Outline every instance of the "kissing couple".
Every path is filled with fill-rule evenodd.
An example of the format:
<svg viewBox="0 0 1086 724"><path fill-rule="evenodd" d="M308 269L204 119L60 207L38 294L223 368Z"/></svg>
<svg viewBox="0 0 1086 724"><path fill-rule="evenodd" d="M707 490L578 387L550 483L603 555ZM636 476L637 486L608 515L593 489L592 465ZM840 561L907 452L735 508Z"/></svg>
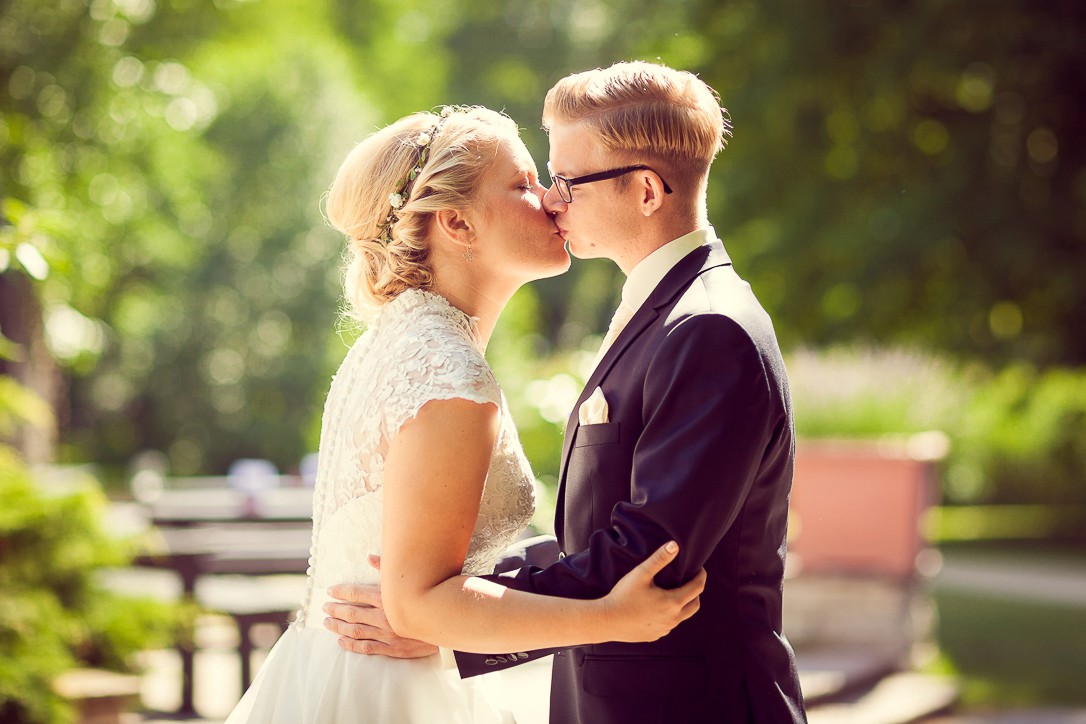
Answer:
<svg viewBox="0 0 1086 724"><path fill-rule="evenodd" d="M788 503L794 460L793 420L786 374L771 320L733 266L707 217L708 170L732 130L716 92L691 73L637 61L570 75L547 92L542 118L549 137L548 187L544 185L512 119L481 107L453 107L409 115L366 138L348 154L326 195L326 217L347 238L346 298L367 331L353 344L331 384L323 415L316 485L311 566L300 611L229 718L227 724L466 723L513 721L487 693L491 676L478 676L554 653L549 718L555 724L731 722L779 724L806 721L794 655L782 631L782 592ZM570 256L612 259L626 275L622 298L565 432L553 539L516 547L534 511L533 476L501 390L483 354L503 307L522 284L567 271Z"/></svg>

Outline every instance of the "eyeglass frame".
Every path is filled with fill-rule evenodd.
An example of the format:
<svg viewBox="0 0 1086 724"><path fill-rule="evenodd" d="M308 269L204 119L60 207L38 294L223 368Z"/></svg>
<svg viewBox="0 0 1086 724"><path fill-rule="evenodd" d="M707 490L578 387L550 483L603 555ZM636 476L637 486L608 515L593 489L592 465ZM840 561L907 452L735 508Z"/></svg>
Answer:
<svg viewBox="0 0 1086 724"><path fill-rule="evenodd" d="M549 161L547 165L548 174L561 199L567 204L573 201L572 189L576 185L611 179L640 170L651 171L657 175L662 183L666 194L674 193L672 189L659 173L647 165L639 164L593 173L571 178L554 173ZM565 187L566 193L562 192Z"/></svg>

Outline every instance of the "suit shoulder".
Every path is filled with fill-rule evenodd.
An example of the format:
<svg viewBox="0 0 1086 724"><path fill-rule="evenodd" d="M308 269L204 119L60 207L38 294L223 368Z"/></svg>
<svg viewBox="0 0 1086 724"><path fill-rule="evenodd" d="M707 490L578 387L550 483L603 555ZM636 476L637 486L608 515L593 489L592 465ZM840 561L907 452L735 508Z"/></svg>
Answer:
<svg viewBox="0 0 1086 724"><path fill-rule="evenodd" d="M759 302L748 283L737 275L731 265L706 270L694 278L689 286L679 295L666 317L665 327L670 330L693 323L695 327L707 326L722 329L735 325L759 347L769 339L775 340L775 335L770 318Z"/></svg>

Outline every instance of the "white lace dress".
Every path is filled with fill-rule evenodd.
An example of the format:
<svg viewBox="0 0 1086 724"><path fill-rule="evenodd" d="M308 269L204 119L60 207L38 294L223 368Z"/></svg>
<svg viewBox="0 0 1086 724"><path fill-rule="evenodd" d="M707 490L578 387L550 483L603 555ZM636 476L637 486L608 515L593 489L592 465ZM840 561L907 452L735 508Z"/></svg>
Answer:
<svg viewBox="0 0 1086 724"><path fill-rule="evenodd" d="M379 575L367 562L367 554L381 552L383 468L390 438L429 401L459 398L496 405L501 412L501 427L482 495L480 511L463 571L471 575L491 572L505 548L518 538L534 513L533 479L500 389L476 341L473 320L438 295L411 289L387 304L349 352L333 380L324 409L314 501L314 531L306 590L298 616L274 647L250 687L227 720L227 724L334 724L352 722L429 723L509 722L508 714L498 711L486 693L491 675L464 680L437 655L425 659L403 660L350 653L338 647L336 636L322 626L327 587L339 583L378 583Z"/></svg>

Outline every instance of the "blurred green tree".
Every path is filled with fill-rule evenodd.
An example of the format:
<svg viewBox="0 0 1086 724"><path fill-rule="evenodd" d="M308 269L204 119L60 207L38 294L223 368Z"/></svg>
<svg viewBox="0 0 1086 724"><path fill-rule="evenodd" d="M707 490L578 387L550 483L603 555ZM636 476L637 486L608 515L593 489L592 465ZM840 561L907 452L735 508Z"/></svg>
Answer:
<svg viewBox="0 0 1086 724"><path fill-rule="evenodd" d="M338 239L325 229L319 210L320 190L331 176L329 160L339 126L360 128L372 112L352 84L318 3L303 9L289 2L249 5L240 3L66 2L46 5L19 0L6 4L0 16L0 83L5 89L0 144L5 212L23 247L38 252L54 269L38 292L4 274L5 318L20 319L27 330L40 329L53 355L70 370L68 394L55 394L66 441L79 449L70 456L121 467L141 447L165 448L178 474L221 469L237 456L267 456L284 468L295 465L315 441L305 438L326 381L325 354L336 313ZM0 271L16 263L9 253Z"/></svg>
<svg viewBox="0 0 1086 724"><path fill-rule="evenodd" d="M71 705L53 688L55 677L71 668L88 666L132 671L132 654L144 648L168 646L183 611L165 603L116 595L104 588L98 578L99 568L129 563L134 550L106 528L104 514L107 501L95 480L83 477L74 485L45 484L27 463L49 462L54 416L49 404L37 392L53 390L54 371L43 338L38 291L50 277L50 267L35 243L47 224L37 224L21 204L5 203L14 223L5 216L0 227L0 322L0 508L0 674L0 720L14 724L67 721L72 717Z"/></svg>
<svg viewBox="0 0 1086 724"><path fill-rule="evenodd" d="M60 385L40 351L20 368L38 370L37 386L67 404L58 411L68 456L120 466L141 447L166 449L176 472L221 471L232 458L257 455L289 468L312 446L328 375L345 348L335 334L339 240L323 226L318 200L339 159L367 132L407 112L453 102L501 107L517 119L541 169L548 150L539 123L543 94L557 78L574 71L639 57L693 70L718 89L735 122L735 136L713 170L709 212L740 269L771 312L786 348L849 341L934 347L965 358L1073 365L1086 363L1086 344L1075 323L1086 312L1083 150L1068 141L1083 112L1082 23L1074 0L1034 6L1020 0L982 8L942 0L897 4L867 0L806 4L669 0L647 6L627 0L551 0L502 6L480 0L338 0L193 3L187 0L8 0L0 9L0 185L6 217L23 250L0 258L0 270L41 260L53 271L36 296L0 276L0 326L30 351L45 349L67 370ZM577 262L572 273L522 290L491 345L495 361L537 357L540 380L561 374L548 359L566 359L605 325L622 279L607 262ZM538 406L511 388L524 425L542 424ZM541 441L555 431L550 421L533 435Z"/></svg>
<svg viewBox="0 0 1086 724"><path fill-rule="evenodd" d="M696 67L732 109L737 134L716 170L713 203L734 255L773 313L785 343L814 345L845 340L913 344L998 363L1023 358L1044 365L1086 363L1086 341L1075 330L1086 309L1086 294L1078 281L1086 275L1086 155L1071 139L1083 117L1086 82L1081 8L1076 2L968 4L943 1L895 3L856 0L840 3L690 3L690 22L713 48Z"/></svg>

